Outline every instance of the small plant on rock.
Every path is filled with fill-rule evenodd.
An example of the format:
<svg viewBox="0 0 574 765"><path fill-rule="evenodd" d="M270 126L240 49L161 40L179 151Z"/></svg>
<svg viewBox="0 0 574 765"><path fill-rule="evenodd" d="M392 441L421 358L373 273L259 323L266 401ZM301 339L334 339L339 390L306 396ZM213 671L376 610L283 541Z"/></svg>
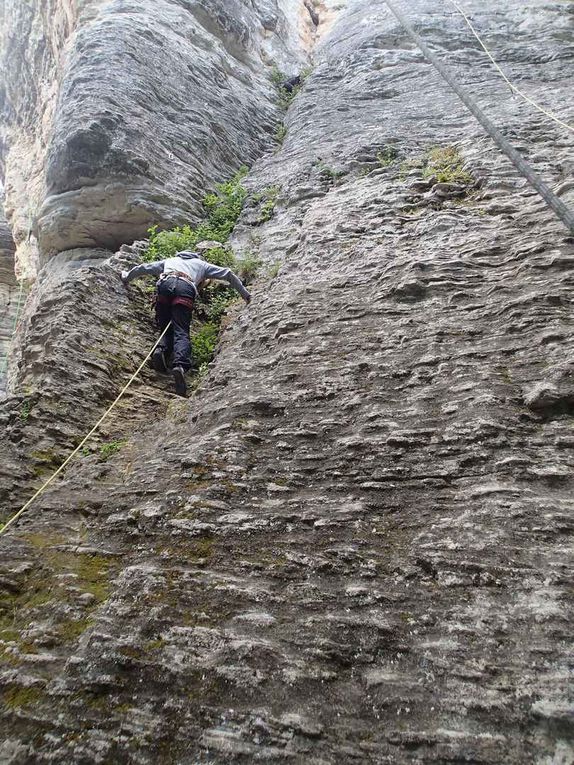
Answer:
<svg viewBox="0 0 574 765"><path fill-rule="evenodd" d="M277 185L268 187L261 192L253 196L253 200L256 204L261 203L260 213L256 224L259 225L270 220L273 216L277 199L281 188Z"/></svg>
<svg viewBox="0 0 574 765"><path fill-rule="evenodd" d="M177 227L167 231L159 231L157 226L152 226L149 230L149 243L145 255L145 260L150 262L171 257L180 251L193 249L197 243L203 240L212 240L224 243L228 238L242 210L248 192L241 182L249 170L244 166L230 181L216 185L216 190L204 197L203 204L207 219L194 228L188 225Z"/></svg>
<svg viewBox="0 0 574 765"><path fill-rule="evenodd" d="M100 459L106 461L120 450L127 442L124 440L115 439L101 445L99 449L99 453Z"/></svg>
<svg viewBox="0 0 574 765"><path fill-rule="evenodd" d="M281 147L287 135L287 128L282 122L278 127L276 131L275 137L279 145Z"/></svg>
<svg viewBox="0 0 574 765"><path fill-rule="evenodd" d="M456 183L465 185L474 183L474 177L464 169L462 157L454 145L444 147L436 147L430 150L426 156L426 165L423 171L423 177L428 178L435 177L439 183Z"/></svg>
<svg viewBox="0 0 574 765"><path fill-rule="evenodd" d="M377 159L381 167L387 167L393 163L398 157L398 151L395 147L391 145L387 145L382 148L377 154Z"/></svg>

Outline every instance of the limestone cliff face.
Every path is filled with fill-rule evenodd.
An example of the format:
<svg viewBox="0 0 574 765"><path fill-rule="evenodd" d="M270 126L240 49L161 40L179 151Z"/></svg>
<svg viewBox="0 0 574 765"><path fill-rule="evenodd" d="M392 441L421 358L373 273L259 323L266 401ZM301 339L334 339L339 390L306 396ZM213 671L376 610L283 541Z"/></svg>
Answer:
<svg viewBox="0 0 574 765"><path fill-rule="evenodd" d="M15 247L11 232L2 212L2 199L0 195L0 391L2 391L5 374L6 361L17 312L20 293L15 276L15 261L14 257Z"/></svg>
<svg viewBox="0 0 574 765"><path fill-rule="evenodd" d="M152 223L174 224L194 220L202 187L227 177L242 164L251 164L270 144L278 119L273 89L268 74L272 65L298 72L304 57L302 2L265 0L254 3L243 0L141 0L25 2L4 0L2 53L4 126L2 139L5 149L7 213L24 262L34 271L38 252L29 242L32 233L44 258L75 247L115 247L143 235Z"/></svg>
<svg viewBox="0 0 574 765"><path fill-rule="evenodd" d="M573 442L572 237L514 173L391 16L382 0L357 0L345 6L313 4L320 28L300 27L308 9L279 3L278 32L257 2L234 7L222 38L254 80L213 101L212 121L230 128L225 142L213 127L203 154L204 122L185 133L198 149L178 159L190 182L188 192L164 175L160 147L174 128L163 122L132 159L147 155L159 198L153 214L192 216L205 179L221 178L241 160L231 139L240 135L255 162L247 181L251 193L233 239L237 251L256 251L265 261L250 308L233 310L210 372L189 401L174 399L168 385L147 371L103 433L125 444L110 461L85 454L38 500L11 535L0 539L0 676L4 741L0 745L0 762L110 762L493 763L553 765L572 761L571 628ZM108 239L72 237L45 266L27 304L12 362L12 392L0 411L6 436L0 446L0 489L6 518L94 421L153 342L154 332L140 290L123 290L116 273L139 258L140 245L125 246L113 256L99 249L133 238L122 216L107 220ZM412 0L402 8L539 172L572 205L571 137L506 92L462 22L442 0ZM511 77L529 93L572 122L567 94L574 74L574 17L570 2L467 0L465 6ZM63 79L45 170L77 177L81 188L42 199L37 231L46 259L59 240L51 209L85 222L97 208L92 191L109 176L109 197L114 200L117 178L106 163L115 144L95 162L66 151L57 125L74 125ZM269 148L265 132L280 115L266 78L265 46L286 41L286 68L314 43L313 70L285 116L286 137ZM145 27L162 4L111 3L86 6L95 21L112 9ZM114 114L148 113L147 96L138 90L142 104L118 102ZM162 12L201 14L199 2L167 3ZM274 216L265 221L260 206L273 186ZM155 62L140 63L141 77L156 83ZM82 131L97 109L86 104L78 115ZM212 54L201 75L213 83ZM238 110L247 97L251 113Z"/></svg>

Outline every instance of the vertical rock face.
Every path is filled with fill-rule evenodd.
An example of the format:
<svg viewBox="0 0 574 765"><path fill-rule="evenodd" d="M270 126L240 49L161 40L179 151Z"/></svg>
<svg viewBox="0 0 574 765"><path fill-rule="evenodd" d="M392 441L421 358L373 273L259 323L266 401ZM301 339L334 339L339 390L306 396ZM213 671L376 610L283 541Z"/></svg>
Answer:
<svg viewBox="0 0 574 765"><path fill-rule="evenodd" d="M14 327L20 294L15 275L14 264L15 245L9 227L3 214L2 199L0 195L0 395L4 394L8 350Z"/></svg>
<svg viewBox="0 0 574 765"><path fill-rule="evenodd" d="M313 71L285 116L286 140L256 163L248 180L251 193L235 237L236 249L257 251L266 262L249 308L233 313L211 370L189 402L173 399L167 384L148 372L106 426L105 441L124 444L109 461L97 453L83 455L0 542L0 675L4 740L0 756L5 762L189 762L430 763L467 762L547 765L572 761L571 626L573 446L572 238L498 153L379 0L355 0L320 41ZM47 264L41 283L28 302L16 392L0 410L6 436L0 444L0 486L6 518L54 468L71 443L92 423L154 341L139 291L120 288L116 271L139 256L136 246L107 259L98 251L60 255ZM509 94L484 60L468 30L442 1L412 0L403 9L548 182L571 204L570 138ZM572 8L563 2L468 0L465 5L509 75L526 91L571 121L564 95L574 74ZM319 28L329 9L317 3Z"/></svg>
<svg viewBox="0 0 574 765"><path fill-rule="evenodd" d="M239 166L252 163L270 143L277 121L274 93L268 77L272 64L299 69L304 55L298 27L290 24L275 0L255 4L241 0L218 2L163 0L63 1L22 3L3 0L4 136L8 216L24 260L33 271L38 257L28 243L33 232L44 258L73 247L114 247L143 235L150 223L171 224L193 220L205 186L229 176ZM282 3L288 13L298 13L299 2Z"/></svg>

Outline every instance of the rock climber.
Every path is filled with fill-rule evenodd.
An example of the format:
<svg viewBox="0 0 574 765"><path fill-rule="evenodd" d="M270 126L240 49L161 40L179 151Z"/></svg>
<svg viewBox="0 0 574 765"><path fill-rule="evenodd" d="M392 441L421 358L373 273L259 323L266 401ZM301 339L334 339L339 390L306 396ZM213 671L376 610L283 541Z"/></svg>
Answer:
<svg viewBox="0 0 574 765"><path fill-rule="evenodd" d="M184 251L164 260L141 264L128 271L122 271L121 278L126 285L134 279L143 276L159 277L156 286L156 299L155 303L156 319L159 328L162 333L171 320L172 325L163 337L154 352L151 360L153 368L160 373L173 375L177 394L185 397L187 392L185 375L193 366L191 343L189 335L192 311L201 284L207 280L224 280L239 293L247 304L251 299L250 294L241 281L229 268L221 267L207 262L199 251L212 248L213 243L206 243L196 245L197 252ZM171 369L168 365L169 355L173 354Z"/></svg>

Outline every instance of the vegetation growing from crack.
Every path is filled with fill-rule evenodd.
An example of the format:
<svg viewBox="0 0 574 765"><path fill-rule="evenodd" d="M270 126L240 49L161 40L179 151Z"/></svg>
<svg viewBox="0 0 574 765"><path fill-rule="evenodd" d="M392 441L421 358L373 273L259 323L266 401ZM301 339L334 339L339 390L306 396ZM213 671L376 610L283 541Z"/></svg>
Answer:
<svg viewBox="0 0 574 765"><path fill-rule="evenodd" d="M341 169L337 169L328 165L320 158L315 163L321 180L325 181L330 186L336 185L338 180L346 175L346 171Z"/></svg>
<svg viewBox="0 0 574 765"><path fill-rule="evenodd" d="M33 402L29 399L25 399L22 403L20 407L19 416L20 414L20 419L23 423L27 422L31 411L33 407Z"/></svg>
<svg viewBox="0 0 574 765"><path fill-rule="evenodd" d="M243 166L228 182L216 184L215 191L206 195L203 200L205 219L195 227L187 225L161 232L156 225L149 229L149 244L143 259L150 262L168 258L183 250L192 250L200 241L212 241L220 244L205 252L206 261L233 270L247 284L255 278L260 263L250 252L238 261L226 243L240 215L248 193L242 182L249 169ZM195 317L192 324L191 341L194 361L202 375L215 352L223 319L229 306L237 297L235 291L222 283L209 283L201 289L195 308Z"/></svg>
<svg viewBox="0 0 574 765"><path fill-rule="evenodd" d="M126 440L115 439L108 442L102 444L99 448L99 455L101 460L106 461L115 454L126 444Z"/></svg>
<svg viewBox="0 0 574 765"><path fill-rule="evenodd" d="M256 222L256 225L260 225L272 218L274 213L277 199L280 191L280 187L276 185L265 188L262 192L261 192L253 196L252 200L256 204L260 204L259 217Z"/></svg>
<svg viewBox="0 0 574 765"><path fill-rule="evenodd" d="M391 165L398 157L398 151L395 146L389 145L385 145L381 150L377 152L377 160L381 167L387 167Z"/></svg>
<svg viewBox="0 0 574 765"><path fill-rule="evenodd" d="M399 173L399 180L403 182L412 171L417 171L417 175L432 182L451 183L467 186L474 184L476 179L464 168L463 158L456 147L452 146L432 147L425 154L406 159L401 163Z"/></svg>
<svg viewBox="0 0 574 765"><path fill-rule="evenodd" d="M278 127L276 131L275 137L278 143L278 146L281 147L287 135L287 128L283 122Z"/></svg>
<svg viewBox="0 0 574 765"><path fill-rule="evenodd" d="M434 147L425 155L426 163L423 172L423 178L436 178L437 182L445 183L472 184L474 180L473 176L464 169L463 164L463 159L456 147L452 146Z"/></svg>
<svg viewBox="0 0 574 765"><path fill-rule="evenodd" d="M294 85L290 89L284 85L290 80L288 75L283 72L274 64L271 74L271 80L277 91L279 99L279 105L286 111L300 91L305 81L312 71L312 66L305 67L298 75L299 83Z"/></svg>

